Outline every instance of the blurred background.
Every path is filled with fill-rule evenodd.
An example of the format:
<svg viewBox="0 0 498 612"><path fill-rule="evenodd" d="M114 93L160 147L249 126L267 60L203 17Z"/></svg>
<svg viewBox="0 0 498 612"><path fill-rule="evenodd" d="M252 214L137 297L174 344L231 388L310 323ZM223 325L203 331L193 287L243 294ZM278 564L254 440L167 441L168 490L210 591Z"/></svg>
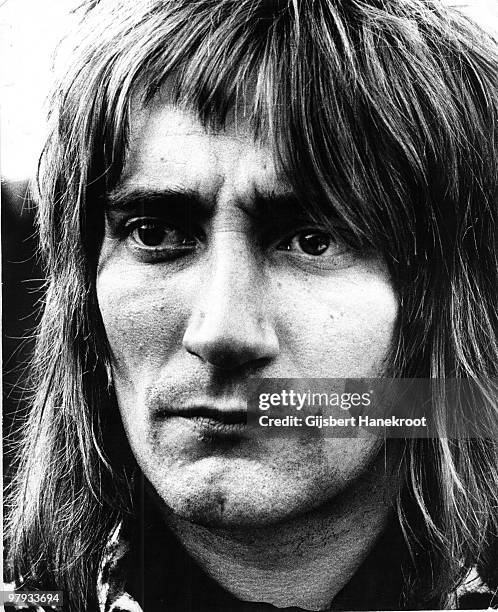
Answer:
<svg viewBox="0 0 498 612"><path fill-rule="evenodd" d="M23 409L26 364L31 354L34 330L38 316L43 283L42 272L37 262L33 207L29 195L28 183L35 175L38 156L45 135L46 96L50 88L52 59L59 40L64 32L69 29L74 18L71 11L75 4L74 0L0 0L0 166L1 188L2 264L2 328L3 380L3 432L5 441L12 435L15 413ZM8 474L9 458L4 457L4 475Z"/></svg>
<svg viewBox="0 0 498 612"><path fill-rule="evenodd" d="M2 209L3 345L4 384L3 388L4 410L4 435L11 431L14 416L22 397L25 366L32 349L32 336L37 319L42 291L43 277L36 258L36 240L34 236L33 207L29 196L28 183L35 175L38 156L45 134L46 97L50 87L53 56L59 40L76 19L72 11L83 0L0 0L0 164ZM498 0L445 0L470 15L485 27L498 33Z"/></svg>

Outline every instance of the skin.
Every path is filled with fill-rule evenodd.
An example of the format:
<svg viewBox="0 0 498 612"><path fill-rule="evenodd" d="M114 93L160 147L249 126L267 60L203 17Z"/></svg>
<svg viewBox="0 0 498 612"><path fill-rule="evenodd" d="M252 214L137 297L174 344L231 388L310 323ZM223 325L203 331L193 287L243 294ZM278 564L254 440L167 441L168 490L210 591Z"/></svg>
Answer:
<svg viewBox="0 0 498 612"><path fill-rule="evenodd" d="M226 586L227 553L236 538L238 560L248 559L240 573L243 581L248 566L272 567L271 559L261 560L242 535L252 530L268 543L269 534L276 534L273 563L293 552L287 528L308 536L300 540L326 544L338 523L345 533L344 516L354 517L351 507L371 512L360 547L342 578L312 602L299 600L300 605L318 610L349 576L384 525L389 508L381 502L379 443L375 438L333 439L315 433L269 439L248 435L228 440L207 435L186 418L160 418L164 406L180 408L213 402L217 407L244 408L249 377L372 377L381 374L391 341L399 305L385 266L378 257L358 255L334 240L319 256L303 251L303 232L323 236L325 230L284 210L265 218L257 207L258 198L291 196L290 187L277 171L271 151L253 140L245 121L234 121L221 132L206 131L194 114L158 99L147 108L136 108L132 115L129 153L120 183L109 199L105 234L96 278L98 300L112 355L114 385L124 425L137 462L154 489L170 523L194 557ZM275 596L275 588L255 593L262 580L255 575L251 589L227 584L239 597L288 605L288 597ZM136 194L166 192L185 194L200 204L179 206L157 196L155 205L136 203ZM143 244L138 228L145 223L165 236L158 249ZM310 555L303 555L311 574L322 575L307 562L317 555L310 543ZM336 554L349 548L335 533ZM207 550L216 550L219 560L211 562ZM329 536L319 537L318 523Z"/></svg>

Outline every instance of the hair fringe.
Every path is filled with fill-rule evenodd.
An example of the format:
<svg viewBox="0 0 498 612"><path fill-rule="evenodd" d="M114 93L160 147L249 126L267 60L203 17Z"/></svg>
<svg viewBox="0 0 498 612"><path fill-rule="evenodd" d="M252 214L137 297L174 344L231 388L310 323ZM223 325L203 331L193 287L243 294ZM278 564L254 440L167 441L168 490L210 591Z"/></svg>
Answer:
<svg viewBox="0 0 498 612"><path fill-rule="evenodd" d="M49 285L34 358L32 386L36 391L17 451L16 473L8 497L9 560L14 577L21 585L66 591L68 612L96 605L96 576L106 539L123 515L133 510L130 482L134 464L132 454L123 461L117 451L127 447L110 381L110 358L95 293L96 260L102 234L101 196L118 182L127 151L129 119L133 103L147 104L167 85L174 102L196 110L205 125L222 130L228 116L249 117L255 138L271 146L283 171L313 217L347 229L341 238L357 249L374 249L386 259L399 297L400 313L387 371L393 377L468 378L478 385L483 424L491 439L447 439L445 425L452 413L442 397L432 406L440 426L440 439L407 441L403 453L407 479L398 501L398 517L412 556L406 572L406 606L445 600L474 563L495 589L498 577L490 566L498 537L497 409L495 391L485 383L498 377L496 216L498 161L498 56L496 42L457 12L444 7L438 0L274 0L89 0L81 5L83 17L69 65L58 65L61 75L52 98L51 133L40 158L38 225Z"/></svg>

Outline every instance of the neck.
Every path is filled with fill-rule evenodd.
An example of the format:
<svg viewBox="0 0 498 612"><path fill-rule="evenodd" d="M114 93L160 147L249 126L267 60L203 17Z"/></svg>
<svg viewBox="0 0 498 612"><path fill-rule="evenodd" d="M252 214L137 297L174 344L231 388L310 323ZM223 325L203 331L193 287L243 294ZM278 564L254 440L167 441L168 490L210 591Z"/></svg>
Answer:
<svg viewBox="0 0 498 612"><path fill-rule="evenodd" d="M335 596L351 579L382 533L389 519L392 495L385 482L379 484L364 476L329 503L283 523L250 529L232 530L202 526L171 515L165 516L169 526L189 553L208 575L241 600L268 603L280 608L296 606L308 610L327 610Z"/></svg>

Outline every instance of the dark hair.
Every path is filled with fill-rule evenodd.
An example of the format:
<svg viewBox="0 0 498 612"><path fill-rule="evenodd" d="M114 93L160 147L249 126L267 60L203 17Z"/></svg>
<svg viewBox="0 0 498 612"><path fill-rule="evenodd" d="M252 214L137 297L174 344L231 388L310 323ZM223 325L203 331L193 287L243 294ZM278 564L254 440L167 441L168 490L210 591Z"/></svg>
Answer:
<svg viewBox="0 0 498 612"><path fill-rule="evenodd" d="M20 450L19 466L10 499L9 546L16 581L65 591L67 610L83 610L96 605L96 574L108 534L126 512L133 512L128 484L134 460L124 461L113 449L127 447L108 376L111 362L95 293L96 264L103 227L102 196L118 183L127 149L128 121L133 99L146 105L167 82L174 103L195 109L204 123L222 129L228 113L242 104L250 118L255 137L271 145L283 170L313 216L341 221L354 247L375 249L386 259L399 297L400 312L386 375L399 377L470 378L478 384L483 423L492 438L445 438L445 420L460 407L434 402L440 438L405 442L406 484L399 498L398 513L412 551L428 546L430 576L415 553L407 570L407 600L414 606L435 597L443 605L470 566L477 564L491 582L490 561L498 530L498 462L496 438L497 402L483 381L497 376L498 358L496 292L498 277L496 218L498 163L498 56L495 41L457 12L430 0L95 0L88 3L70 60L53 96L50 135L41 158L39 181L39 225L48 281L33 370L35 393Z"/></svg>

